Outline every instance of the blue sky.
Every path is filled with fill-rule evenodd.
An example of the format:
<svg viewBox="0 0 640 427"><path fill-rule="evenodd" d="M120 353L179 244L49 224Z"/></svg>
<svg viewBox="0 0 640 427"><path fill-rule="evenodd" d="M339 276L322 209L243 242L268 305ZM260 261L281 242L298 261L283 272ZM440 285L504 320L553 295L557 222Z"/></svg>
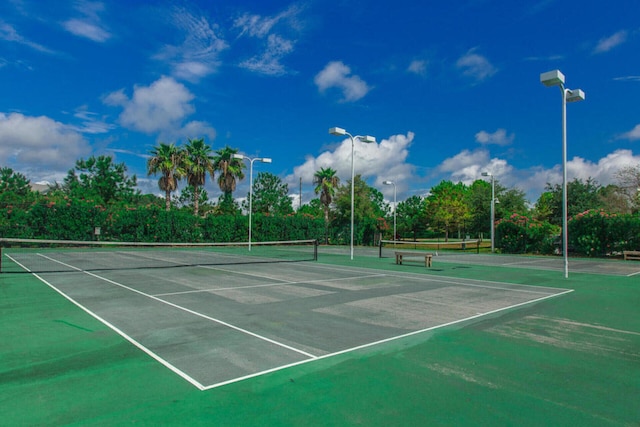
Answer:
<svg viewBox="0 0 640 427"><path fill-rule="evenodd" d="M568 178L594 178L603 185L615 182L615 172L621 167L640 163L640 6L637 0L598 1L548 0L517 2L510 0L476 0L444 2L342 0L278 1L66 1L6 0L0 4L0 166L8 166L37 182L60 182L77 159L105 153L126 164L144 192L158 193L157 178L146 176L146 155L158 141L184 143L186 139L204 137L214 150L230 146L249 156L272 157L273 164L254 164L254 175L262 171L275 173L287 183L297 206L301 178L303 203L313 198L312 175L322 167L334 167L343 182L350 180L351 142L327 132L336 125L355 135L374 135L378 144L356 143L355 171L392 200L394 188L381 184L386 180L396 181L398 202L412 195L424 195L442 179L471 183L489 170L503 186L521 188L533 204L547 183L561 182L561 97L558 88L545 88L539 81L540 73L559 68L566 76L567 88L584 90L587 101L568 105ZM206 185L211 198L217 199L221 192L212 182ZM247 179L238 186L237 197L247 195Z"/></svg>

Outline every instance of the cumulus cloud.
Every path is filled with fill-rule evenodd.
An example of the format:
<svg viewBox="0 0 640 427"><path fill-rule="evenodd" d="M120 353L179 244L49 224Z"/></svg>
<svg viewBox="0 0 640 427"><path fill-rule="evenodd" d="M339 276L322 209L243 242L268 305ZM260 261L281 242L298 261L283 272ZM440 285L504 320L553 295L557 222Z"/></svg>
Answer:
<svg viewBox="0 0 640 427"><path fill-rule="evenodd" d="M475 138L478 143L485 145L498 145L502 146L509 145L514 141L515 136L513 133L508 136L505 129L500 128L493 133L489 133L483 130L475 134Z"/></svg>
<svg viewBox="0 0 640 427"><path fill-rule="evenodd" d="M476 53L474 48L457 60L456 64L457 68L461 70L462 74L475 80L482 81L494 75L497 71L497 70L486 57L485 57Z"/></svg>
<svg viewBox="0 0 640 427"><path fill-rule="evenodd" d="M75 160L91 152L90 146L81 134L64 124L44 116L36 117L28 116L18 113L12 113L8 115L0 113L0 164L8 165L20 170L30 169L35 166L40 169L66 170L73 166Z"/></svg>
<svg viewBox="0 0 640 427"><path fill-rule="evenodd" d="M169 63L176 78L194 82L217 71L220 65L219 54L229 47L227 42L218 35L219 31L218 26L212 23L205 17L196 15L185 9L177 9L172 15L172 23L181 33L182 43L178 45L165 45L159 53L154 56L155 60L165 61Z"/></svg>
<svg viewBox="0 0 640 427"><path fill-rule="evenodd" d="M149 134L160 134L161 138L171 140L181 136L196 137L193 133L197 132L198 136L208 136L212 139L215 134L213 128L204 122L193 121L185 124L185 119L196 111L191 102L195 97L184 85L169 77L163 77L148 86L135 86L131 99L125 93L123 89L107 95L102 101L108 105L122 107L123 110L119 117L120 124L126 128Z"/></svg>
<svg viewBox="0 0 640 427"><path fill-rule="evenodd" d="M78 18L72 18L62 23L62 26L69 32L77 36L101 43L106 41L112 37L110 33L101 22L100 13L104 12L105 8L103 2L80 1L76 3L76 9L80 12L82 16Z"/></svg>
<svg viewBox="0 0 640 427"><path fill-rule="evenodd" d="M410 147L414 139L414 134L410 132L406 135L394 135L375 144L356 141L354 147L354 157L355 173L361 175L364 179L375 177L377 184L381 186L383 181L390 179L396 181L404 186L413 175L414 167L406 163ZM334 148L320 153L317 157L309 156L303 164L294 168L294 173L285 179L293 186L300 177L305 182L312 182L314 174L322 168L330 167L336 171L343 184L351 179L351 140L347 138Z"/></svg>
<svg viewBox="0 0 640 427"><path fill-rule="evenodd" d="M323 70L316 75L314 81L321 93L331 88L336 88L342 91L343 97L343 101L348 102L356 101L362 98L370 91L370 87L358 75L351 75L351 69L343 63L339 61L334 61L327 64Z"/></svg>
<svg viewBox="0 0 640 427"><path fill-rule="evenodd" d="M626 41L629 33L625 30L621 30L610 36L602 39L598 42L593 51L594 54L604 53L609 51Z"/></svg>
<svg viewBox="0 0 640 427"><path fill-rule="evenodd" d="M633 129L628 132L624 133L618 137L620 138L618 139L627 139L631 141L632 141L640 139L640 124L637 124Z"/></svg>

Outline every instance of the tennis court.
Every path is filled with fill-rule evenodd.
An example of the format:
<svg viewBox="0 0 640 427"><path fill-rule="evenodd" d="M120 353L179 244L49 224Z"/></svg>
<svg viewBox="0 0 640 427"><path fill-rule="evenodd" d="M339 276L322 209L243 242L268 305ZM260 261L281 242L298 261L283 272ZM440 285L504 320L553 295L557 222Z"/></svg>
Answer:
<svg viewBox="0 0 640 427"><path fill-rule="evenodd" d="M112 329L201 391L263 374L376 345L447 326L461 323L565 294L572 290L467 279L457 279L374 269L324 265L311 261L270 263L266 257L244 256L237 249L231 254L225 253L220 262L209 262L212 254L197 250L187 254L193 262L176 261L174 250L128 252L95 250L87 256L83 250L19 251L7 257ZM132 268L121 268L133 258L140 258L145 264ZM182 268L160 268L171 263ZM279 249L269 248L270 254Z"/></svg>

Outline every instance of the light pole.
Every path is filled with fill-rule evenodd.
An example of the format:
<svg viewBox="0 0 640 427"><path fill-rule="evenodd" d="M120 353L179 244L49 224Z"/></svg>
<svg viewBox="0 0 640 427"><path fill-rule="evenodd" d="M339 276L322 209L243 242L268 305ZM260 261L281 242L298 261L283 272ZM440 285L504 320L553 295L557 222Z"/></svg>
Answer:
<svg viewBox="0 0 640 427"><path fill-rule="evenodd" d="M491 177L491 182L492 190L490 210L491 232L491 252L494 253L495 247L495 182L494 175L488 172L482 172L481 176Z"/></svg>
<svg viewBox="0 0 640 427"><path fill-rule="evenodd" d="M349 133L344 129L337 127L333 127L329 129L329 133L336 136L349 136L351 143L351 216L350 229L351 227L350 235L350 257L353 261L354 245L354 177L355 179L354 170L354 146L355 138L365 143L375 143L376 141L375 137L367 135L363 136L358 135L354 136Z"/></svg>
<svg viewBox="0 0 640 427"><path fill-rule="evenodd" d="M563 173L562 196L563 247L564 269L564 277L568 279L568 229L567 206L567 151L566 118L566 103L582 101L585 99L585 93L580 89L573 90L565 88L565 77L558 69L540 74L540 79L541 83L548 87L555 86L559 86L562 97L562 157Z"/></svg>
<svg viewBox="0 0 640 427"><path fill-rule="evenodd" d="M247 156L240 154L233 154L233 158L245 160L249 160L250 164L250 180L249 203L249 215L248 238L248 250L251 251L252 231L252 204L253 184L253 180L252 176L253 166L254 161L258 161L262 163L271 163L273 159L269 158L251 158Z"/></svg>
<svg viewBox="0 0 640 427"><path fill-rule="evenodd" d="M397 205L396 196L397 192L396 185L394 181L387 180L382 183L385 185L393 185L394 191L394 219L393 238L394 244L395 246L396 236L396 219Z"/></svg>

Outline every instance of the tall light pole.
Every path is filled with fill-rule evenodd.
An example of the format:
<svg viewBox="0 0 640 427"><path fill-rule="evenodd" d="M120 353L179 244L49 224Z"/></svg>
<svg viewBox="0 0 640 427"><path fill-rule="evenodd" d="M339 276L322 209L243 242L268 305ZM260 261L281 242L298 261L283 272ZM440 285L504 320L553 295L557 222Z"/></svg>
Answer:
<svg viewBox="0 0 640 427"><path fill-rule="evenodd" d="M355 138L365 143L375 143L376 141L375 137L366 135L362 136L358 135L354 136L347 132L345 129L337 127L333 127L329 129L329 133L336 136L349 136L351 143L351 221L350 226L351 230L350 243L350 257L353 261L354 247L354 181L355 177L354 172L354 146Z"/></svg>
<svg viewBox="0 0 640 427"><path fill-rule="evenodd" d="M397 201L396 197L397 191L396 185L394 181L387 180L382 183L385 185L393 185L394 191L394 215L393 220L394 218L393 238L394 244L395 246L396 236L396 219L397 205Z"/></svg>
<svg viewBox="0 0 640 427"><path fill-rule="evenodd" d="M563 247L564 269L564 277L568 279L568 229L567 206L567 151L566 118L566 103L582 101L585 99L585 93L580 89L572 90L564 87L565 77L558 69L540 74L540 79L541 83L548 87L555 86L559 86L562 97L562 157L563 173L562 196Z"/></svg>
<svg viewBox="0 0 640 427"><path fill-rule="evenodd" d="M258 161L262 163L271 163L273 159L269 158L251 158L247 156L240 154L233 154L233 158L245 160L249 160L250 164L250 180L249 203L249 215L248 238L248 250L251 251L252 233L252 206L253 184L253 180L252 176L253 166L254 161Z"/></svg>
<svg viewBox="0 0 640 427"><path fill-rule="evenodd" d="M490 210L491 232L491 252L494 253L495 247L495 188L495 182L494 175L488 172L482 172L481 176L491 177L491 186L492 190Z"/></svg>

